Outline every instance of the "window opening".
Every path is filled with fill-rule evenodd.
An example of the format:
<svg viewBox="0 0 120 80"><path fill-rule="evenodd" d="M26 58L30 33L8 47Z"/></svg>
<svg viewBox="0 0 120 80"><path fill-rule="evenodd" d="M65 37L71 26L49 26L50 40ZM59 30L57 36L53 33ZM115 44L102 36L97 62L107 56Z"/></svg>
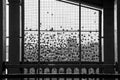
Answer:
<svg viewBox="0 0 120 80"><path fill-rule="evenodd" d="M94 9L82 6L78 6L54 0L24 0L24 47L24 56L23 58L24 62L100 62L101 60L101 24L101 11L99 10Z"/></svg>

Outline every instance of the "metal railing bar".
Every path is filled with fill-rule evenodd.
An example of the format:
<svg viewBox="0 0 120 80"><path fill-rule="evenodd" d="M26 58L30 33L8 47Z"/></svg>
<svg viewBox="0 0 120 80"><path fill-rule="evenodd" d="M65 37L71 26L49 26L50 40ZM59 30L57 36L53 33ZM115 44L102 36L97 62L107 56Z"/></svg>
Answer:
<svg viewBox="0 0 120 80"><path fill-rule="evenodd" d="M64 64L8 64L10 63L4 65L5 68L28 68L32 67L36 68L43 67L64 67L62 66L67 67L76 67L83 68L81 67L90 68L91 67L102 68L106 67L113 68L117 67L117 65L111 64L66 64L68 65Z"/></svg>
<svg viewBox="0 0 120 80"><path fill-rule="evenodd" d="M9 74L5 75L0 75L0 78L115 78L113 79L118 78L119 78L120 74Z"/></svg>

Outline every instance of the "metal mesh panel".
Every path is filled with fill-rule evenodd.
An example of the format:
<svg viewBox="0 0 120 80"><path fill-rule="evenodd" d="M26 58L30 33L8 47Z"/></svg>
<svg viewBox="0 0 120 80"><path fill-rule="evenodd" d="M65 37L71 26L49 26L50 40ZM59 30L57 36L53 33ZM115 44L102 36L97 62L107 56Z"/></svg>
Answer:
<svg viewBox="0 0 120 80"><path fill-rule="evenodd" d="M24 0L24 4L25 2L24 6L25 10L24 8L24 16L25 14L24 21L25 21L24 24L24 31L25 29L24 34L24 61L27 62L25 61L33 62L37 62L38 60L38 0Z"/></svg>
<svg viewBox="0 0 120 80"><path fill-rule="evenodd" d="M79 7L64 3L59 2L54 0L40 0L40 24L41 22L40 31L40 61L58 61L78 61L79 59Z"/></svg>
<svg viewBox="0 0 120 80"><path fill-rule="evenodd" d="M24 44L24 61L28 61L33 62L34 61L38 61L38 32L36 31L25 31Z"/></svg>
<svg viewBox="0 0 120 80"><path fill-rule="evenodd" d="M99 31L99 11L92 9L84 7L81 7L81 31Z"/></svg>
<svg viewBox="0 0 120 80"><path fill-rule="evenodd" d="M57 62L74 61L93 62L99 62L100 60L99 45L100 47L99 36L100 32L99 31L99 11L89 8L83 6L81 7L74 5L57 1L55 0L25 0L25 10L24 15L25 13L24 37L24 61L34 62L36 61L53 62ZM39 12L40 10L40 14Z"/></svg>
<svg viewBox="0 0 120 80"><path fill-rule="evenodd" d="M71 30L71 31L75 30L79 30L79 8L80 7L76 6L70 4L64 3L54 0L40 0L40 21L41 25L40 30L54 30L52 31L57 30L63 31L64 29L64 31Z"/></svg>
<svg viewBox="0 0 120 80"><path fill-rule="evenodd" d="M81 7L81 61L86 62L99 62L100 58L99 60L100 56L98 55L100 55L99 46L100 44L99 39L100 41L99 36L100 33L99 28L100 28L99 23L99 11L92 9L84 7Z"/></svg>
<svg viewBox="0 0 120 80"><path fill-rule="evenodd" d="M38 30L38 0L24 0L24 4L25 2L24 7L24 11L25 9L24 13L25 17L24 18L25 20L24 25L25 23L24 29L27 30Z"/></svg>
<svg viewBox="0 0 120 80"><path fill-rule="evenodd" d="M77 32L71 32L73 33L67 32L41 32L40 43L40 61L78 61L79 59L79 33Z"/></svg>
<svg viewBox="0 0 120 80"><path fill-rule="evenodd" d="M94 62L99 62L99 35L98 37L99 33L100 32L81 32L81 61Z"/></svg>

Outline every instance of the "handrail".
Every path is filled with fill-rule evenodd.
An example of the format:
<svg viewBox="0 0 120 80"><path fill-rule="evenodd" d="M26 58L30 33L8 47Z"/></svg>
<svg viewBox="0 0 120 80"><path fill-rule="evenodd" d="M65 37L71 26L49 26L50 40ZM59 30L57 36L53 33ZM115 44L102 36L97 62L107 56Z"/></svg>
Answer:
<svg viewBox="0 0 120 80"><path fill-rule="evenodd" d="M118 78L119 78L120 74L6 74L4 75L0 75L0 78L108 78L106 79L111 78L115 78L113 79Z"/></svg>
<svg viewBox="0 0 120 80"><path fill-rule="evenodd" d="M64 64L11 64L8 63L4 64L4 67L7 68L28 68L32 67L36 68L43 67L47 67L47 66L51 67L55 66L53 67L64 67L62 66L67 67L77 67L81 68L86 67L87 68L88 66L88 68L92 67L101 68L108 67L115 68L119 67L115 64L66 64L68 65Z"/></svg>

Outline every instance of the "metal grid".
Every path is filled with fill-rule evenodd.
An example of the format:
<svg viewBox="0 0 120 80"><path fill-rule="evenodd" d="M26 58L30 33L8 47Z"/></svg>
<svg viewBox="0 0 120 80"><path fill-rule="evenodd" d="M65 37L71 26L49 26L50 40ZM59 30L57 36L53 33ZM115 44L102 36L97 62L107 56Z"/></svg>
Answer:
<svg viewBox="0 0 120 80"><path fill-rule="evenodd" d="M24 4L25 8L24 12L25 16L24 31L24 61L31 62L39 62L37 61L44 62L70 62L75 61L80 62L78 61L85 62L99 62L101 57L100 56L100 36L99 34L101 33L100 29L100 25L99 17L100 19L99 13L100 11L84 7L84 6L81 7L53 0L25 0Z"/></svg>
<svg viewBox="0 0 120 80"><path fill-rule="evenodd" d="M24 4L25 2L24 7L24 50L23 48L24 52L24 59L25 63L26 61L33 62L38 62L39 61L38 58L38 30L39 32L38 27L38 0L24 0Z"/></svg>
<svg viewBox="0 0 120 80"><path fill-rule="evenodd" d="M53 61L79 61L79 28L79 7L74 6L69 4L63 3L53 0L40 0L40 33L40 61L52 62ZM73 41L73 43L69 42L72 41ZM71 45L74 44L75 42L75 45Z"/></svg>

